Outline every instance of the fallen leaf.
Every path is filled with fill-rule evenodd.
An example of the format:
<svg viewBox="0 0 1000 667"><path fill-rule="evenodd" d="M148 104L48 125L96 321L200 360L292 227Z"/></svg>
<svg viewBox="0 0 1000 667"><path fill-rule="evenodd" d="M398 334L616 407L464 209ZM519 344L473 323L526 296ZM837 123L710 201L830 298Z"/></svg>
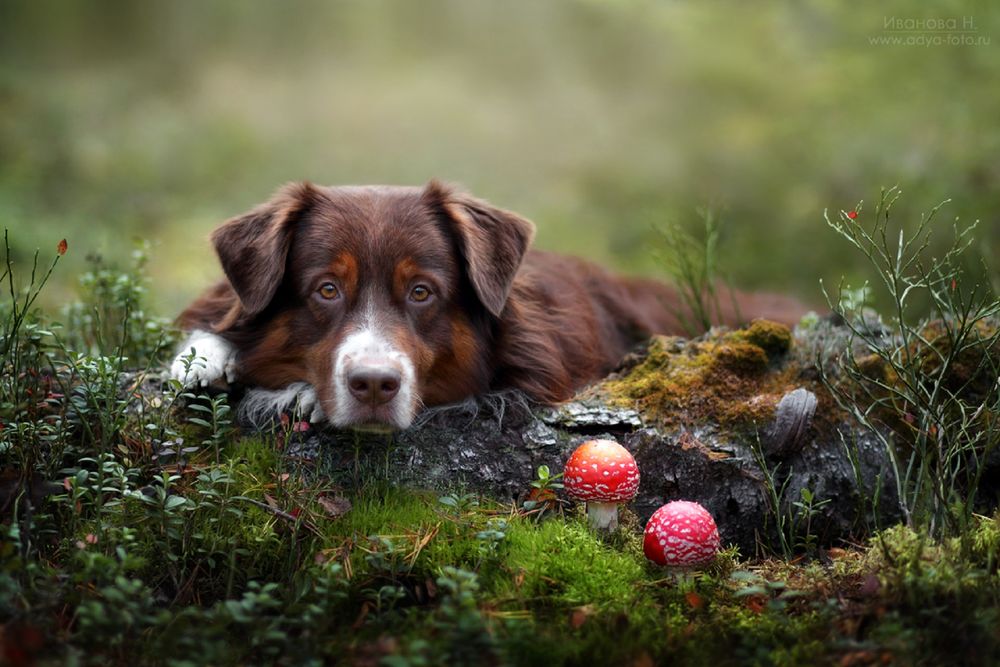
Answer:
<svg viewBox="0 0 1000 667"><path fill-rule="evenodd" d="M860 585L858 591L859 595L866 597L874 597L881 591L881 583L878 577L874 574L869 573L869 574L865 576Z"/></svg>
<svg viewBox="0 0 1000 667"><path fill-rule="evenodd" d="M542 489L532 488L528 495L529 500L541 503L550 501L555 499L556 495L554 491L550 489Z"/></svg>
<svg viewBox="0 0 1000 667"><path fill-rule="evenodd" d="M636 658L632 664L632 667L655 667L655 663L652 657L645 651Z"/></svg>
<svg viewBox="0 0 1000 667"><path fill-rule="evenodd" d="M700 609L704 606L705 602L703 597L695 591L690 591L685 594L685 599L692 609Z"/></svg>
<svg viewBox="0 0 1000 667"><path fill-rule="evenodd" d="M753 612L759 614L763 613L766 607L767 600L764 596L752 595L746 597L746 606Z"/></svg>
<svg viewBox="0 0 1000 667"><path fill-rule="evenodd" d="M348 499L342 496L335 496L333 497L322 495L317 498L317 501L329 517L333 518L337 518L344 515L352 509L352 504Z"/></svg>
<svg viewBox="0 0 1000 667"><path fill-rule="evenodd" d="M594 614L594 607L591 605L583 605L572 610L570 620L570 624L573 629L577 629L584 625L589 618Z"/></svg>

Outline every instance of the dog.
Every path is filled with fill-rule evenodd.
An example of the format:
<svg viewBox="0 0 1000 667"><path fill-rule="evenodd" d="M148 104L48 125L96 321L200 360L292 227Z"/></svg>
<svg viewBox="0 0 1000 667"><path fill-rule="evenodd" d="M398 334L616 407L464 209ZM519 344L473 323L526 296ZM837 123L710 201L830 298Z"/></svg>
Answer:
<svg viewBox="0 0 1000 667"><path fill-rule="evenodd" d="M608 374L631 348L654 333L682 333L678 292L654 280L618 277L591 262L530 249L535 227L529 220L434 180L424 187L372 186L322 187L303 182L285 185L267 202L222 224L211 237L226 278L209 289L179 316L178 323L189 335L169 369L185 386L236 382L255 388L245 400L256 413L274 413L296 405L313 420L339 427L405 429L423 407L452 403L493 390L518 389L539 403L552 404L569 399L578 389ZM785 296L739 295L742 311L789 322L804 310ZM734 324L736 312L726 311L722 319Z"/></svg>

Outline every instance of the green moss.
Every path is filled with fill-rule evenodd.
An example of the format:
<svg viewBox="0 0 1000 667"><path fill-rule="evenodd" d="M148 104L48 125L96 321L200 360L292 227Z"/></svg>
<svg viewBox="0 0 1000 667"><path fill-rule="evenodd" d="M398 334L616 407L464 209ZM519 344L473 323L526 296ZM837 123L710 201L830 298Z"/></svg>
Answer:
<svg viewBox="0 0 1000 667"><path fill-rule="evenodd" d="M589 604L602 611L626 611L637 603L636 581L643 579L643 561L633 553L619 551L601 543L582 521L567 522L547 521L540 525L520 521L513 524L507 536L504 570L513 573L514 577L504 577L494 582L494 590L502 596L516 597L526 601L545 598L545 605L560 604L568 607Z"/></svg>
<svg viewBox="0 0 1000 667"><path fill-rule="evenodd" d="M997 321L980 320L973 328L969 337L957 342L953 333L958 324L938 319L928 323L920 330L920 339L911 345L911 354L921 360L921 371L929 378L935 378L942 374L942 359L949 359L949 364L942 380L945 387L972 400L980 400L989 393L996 379L995 369L1000 368L1000 338L997 334Z"/></svg>
<svg viewBox="0 0 1000 667"><path fill-rule="evenodd" d="M782 324L763 319L755 319L745 328L732 334L734 338L739 338L760 348L772 359L776 358L788 352L792 344L792 334L788 327Z"/></svg>
<svg viewBox="0 0 1000 667"><path fill-rule="evenodd" d="M678 338L656 337L650 343L647 357L624 373L597 386L593 391L612 404L638 408L649 421L665 425L709 422L736 429L754 429L772 420L777 403L785 392L803 384L794 361L782 356L792 341L787 327L758 319L748 329L736 331L714 330L698 340L688 342Z"/></svg>
<svg viewBox="0 0 1000 667"><path fill-rule="evenodd" d="M763 349L754 344L741 342L727 342L717 346L714 352L713 367L718 370L728 371L742 376L763 374L768 369L768 357Z"/></svg>
<svg viewBox="0 0 1000 667"><path fill-rule="evenodd" d="M884 360L878 354L868 354L855 359L855 363L860 371L866 378L883 383L889 378L888 368Z"/></svg>

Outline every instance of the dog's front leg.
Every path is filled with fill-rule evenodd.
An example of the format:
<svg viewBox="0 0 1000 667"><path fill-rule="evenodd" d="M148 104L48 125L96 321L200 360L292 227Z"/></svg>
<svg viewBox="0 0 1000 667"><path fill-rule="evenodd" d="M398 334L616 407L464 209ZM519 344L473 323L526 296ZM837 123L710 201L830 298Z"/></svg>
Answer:
<svg viewBox="0 0 1000 667"><path fill-rule="evenodd" d="M236 359L236 349L227 341L214 333L194 330L181 347L170 368L171 377L180 381L186 387L199 386L207 386L221 380L231 383L235 381L237 376Z"/></svg>

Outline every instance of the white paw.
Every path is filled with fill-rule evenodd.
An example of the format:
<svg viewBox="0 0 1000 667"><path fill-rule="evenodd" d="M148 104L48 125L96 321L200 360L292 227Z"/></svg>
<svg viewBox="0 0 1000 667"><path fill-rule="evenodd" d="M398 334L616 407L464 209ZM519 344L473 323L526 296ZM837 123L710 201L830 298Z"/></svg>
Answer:
<svg viewBox="0 0 1000 667"><path fill-rule="evenodd" d="M290 410L297 419L307 419L312 423L322 422L326 418L314 388L308 383L298 382L279 390L255 388L248 390L240 406L240 411L243 418L252 424L262 424Z"/></svg>
<svg viewBox="0 0 1000 667"><path fill-rule="evenodd" d="M222 338L214 334L201 331L193 331L187 340L180 346L179 351L170 368L170 376L180 381L185 387L200 386L207 386L221 380L231 383L236 380L236 368L235 364L236 352L235 348Z"/></svg>

